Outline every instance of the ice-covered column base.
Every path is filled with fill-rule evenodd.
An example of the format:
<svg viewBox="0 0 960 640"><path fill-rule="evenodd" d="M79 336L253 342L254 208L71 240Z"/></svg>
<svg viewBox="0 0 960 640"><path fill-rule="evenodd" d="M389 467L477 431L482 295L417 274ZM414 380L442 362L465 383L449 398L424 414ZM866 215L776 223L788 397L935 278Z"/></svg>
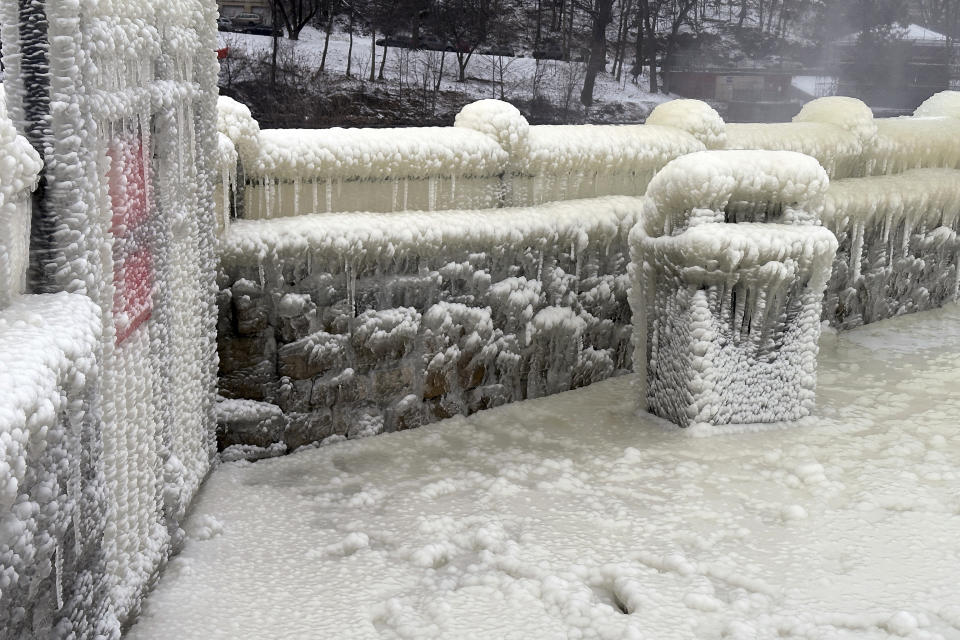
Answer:
<svg viewBox="0 0 960 640"><path fill-rule="evenodd" d="M705 152L690 160L681 159L667 166L648 191L651 208L630 234L635 369L640 373L642 407L679 425L776 422L796 420L810 414L815 404L816 362L823 294L837 246L835 235L815 223L827 178L812 158L785 152ZM700 187L687 186L692 165L697 164Z"/></svg>

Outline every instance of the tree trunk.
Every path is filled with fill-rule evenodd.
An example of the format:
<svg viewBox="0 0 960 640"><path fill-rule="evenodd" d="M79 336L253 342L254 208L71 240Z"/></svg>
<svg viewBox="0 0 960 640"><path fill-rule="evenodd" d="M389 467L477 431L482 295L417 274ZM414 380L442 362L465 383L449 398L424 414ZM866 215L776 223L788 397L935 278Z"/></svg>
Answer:
<svg viewBox="0 0 960 640"><path fill-rule="evenodd" d="M371 29L371 56L370 69L369 80L371 83L375 81L376 54L376 28Z"/></svg>
<svg viewBox="0 0 960 640"><path fill-rule="evenodd" d="M537 0L536 9L537 13L534 45L534 49L539 48L542 29L542 0Z"/></svg>
<svg viewBox="0 0 960 640"><path fill-rule="evenodd" d="M277 14L276 6L275 2L272 6L272 23L271 30L273 34L272 39L271 73L271 87L276 88L277 63L278 45L278 39L279 39L275 30L276 26Z"/></svg>
<svg viewBox="0 0 960 640"><path fill-rule="evenodd" d="M647 36L647 54L649 69L649 89L651 93L658 93L657 74L657 47L656 36L653 25L653 21L650 14L648 1L644 0L645 9L644 12L644 26Z"/></svg>
<svg viewBox="0 0 960 640"><path fill-rule="evenodd" d="M612 18L612 12L613 0L596 0L594 7L594 15L591 36L590 56L587 66L583 87L580 98L582 104L588 107L593 104L593 93L597 74L606 68L606 43L605 36L606 28Z"/></svg>
<svg viewBox="0 0 960 640"><path fill-rule="evenodd" d="M740 11L738 19L738 26L743 27L747 13L748 5L748 0L741 0Z"/></svg>
<svg viewBox="0 0 960 640"><path fill-rule="evenodd" d="M384 69L388 51L388 46L384 45L378 75L378 80L383 81L384 79Z"/></svg>
<svg viewBox="0 0 960 640"><path fill-rule="evenodd" d="M354 16L351 12L348 28L349 41L348 50L348 58L345 73L346 77L351 78L352 59L353 39Z"/></svg>
<svg viewBox="0 0 960 640"><path fill-rule="evenodd" d="M325 37L322 57L319 68L320 72L324 70L328 51L330 37L332 30L334 18L334 14L331 6L325 30Z"/></svg>

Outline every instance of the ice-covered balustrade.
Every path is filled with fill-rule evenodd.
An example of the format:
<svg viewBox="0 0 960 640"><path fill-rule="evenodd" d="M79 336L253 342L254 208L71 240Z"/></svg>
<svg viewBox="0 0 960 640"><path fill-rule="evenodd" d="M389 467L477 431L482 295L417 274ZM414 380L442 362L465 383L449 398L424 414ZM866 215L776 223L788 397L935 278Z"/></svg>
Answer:
<svg viewBox="0 0 960 640"><path fill-rule="evenodd" d="M517 108L498 100L482 100L468 105L457 115L454 127L383 129L260 130L247 108L223 96L219 104L219 130L237 150L242 167L243 194L237 198L241 218L260 219L323 212L467 209L533 205L551 201L608 195L641 195L655 172L675 157L705 148L701 137L712 142L722 131L722 121L708 105L697 117L675 115L674 121L692 132L669 123L641 125L530 126ZM229 163L229 146L224 139L221 164Z"/></svg>
<svg viewBox="0 0 960 640"><path fill-rule="evenodd" d="M612 197L497 210L313 215L260 221L236 220L223 239L219 337L221 360L220 394L264 403L242 406L229 399L222 413L221 445L243 444L290 449L329 438L354 437L406 428L516 400L559 392L627 371L630 367L630 314L627 301L626 238L643 206L642 198Z"/></svg>
<svg viewBox="0 0 960 640"><path fill-rule="evenodd" d="M839 246L824 306L823 317L836 327L847 328L910 312L936 307L957 299L960 261L960 171L948 169L916 169L897 175L833 181L826 195L822 222L839 238Z"/></svg>
<svg viewBox="0 0 960 640"><path fill-rule="evenodd" d="M799 152L816 158L825 169L831 179L863 176L869 174L868 165L876 136L876 126L872 112L864 103L853 98L841 97L825 97L807 103L791 123L730 123L726 125L726 148L738 150L760 149L765 150L783 150Z"/></svg>
<svg viewBox="0 0 960 640"><path fill-rule="evenodd" d="M678 104L655 111L664 122L655 125L650 119L646 125L530 125L514 106L495 100L481 100L464 107L456 118L455 127L475 129L490 136L509 153L509 161L503 172L504 187L503 204L510 206L530 206L552 201L576 199L607 195L642 195L652 176L669 161L680 155L704 149L704 140L711 141L718 130L722 135L723 123L715 111L703 103L699 113Z"/></svg>
<svg viewBox="0 0 960 640"><path fill-rule="evenodd" d="M836 238L818 222L829 180L823 168L811 157L784 151L707 151L678 158L657 174L647 190L648 208L630 235L635 370L641 373L640 399L645 408L680 425L772 422L798 419L809 414L813 407L822 296L837 246Z"/></svg>
<svg viewBox="0 0 960 640"><path fill-rule="evenodd" d="M381 212L412 209L481 208L501 206L501 178L508 156L501 146L487 135L468 128L431 127L386 129L338 128L319 130L260 130L247 109L228 98L220 97L219 129L232 141L238 152L246 185L243 196L243 218L258 219L337 211L365 210Z"/></svg>
<svg viewBox="0 0 960 640"><path fill-rule="evenodd" d="M109 501L101 451L100 356L100 310L83 294L60 294L21 296L0 313L0 457L0 635L5 638L119 638L120 627L110 594L112 585L103 535Z"/></svg>
<svg viewBox="0 0 960 640"><path fill-rule="evenodd" d="M30 216L30 194L37 184L41 164L39 156L24 137L18 135L12 123L6 114L5 101L0 92L0 232L0 309L6 306L17 295L24 292L29 254Z"/></svg>

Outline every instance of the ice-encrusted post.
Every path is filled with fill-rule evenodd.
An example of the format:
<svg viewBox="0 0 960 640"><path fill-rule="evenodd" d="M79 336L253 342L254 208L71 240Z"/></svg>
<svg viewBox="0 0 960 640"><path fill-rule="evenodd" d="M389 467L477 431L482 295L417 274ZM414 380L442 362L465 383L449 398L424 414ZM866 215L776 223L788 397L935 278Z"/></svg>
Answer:
<svg viewBox="0 0 960 640"><path fill-rule="evenodd" d="M798 153L779 151L707 151L680 157L666 166L652 181L647 192L647 210L630 234L635 363L639 376L641 406L683 427L698 424L758 423L797 420L813 410L822 297L838 242L818 221L829 178L815 159Z"/></svg>

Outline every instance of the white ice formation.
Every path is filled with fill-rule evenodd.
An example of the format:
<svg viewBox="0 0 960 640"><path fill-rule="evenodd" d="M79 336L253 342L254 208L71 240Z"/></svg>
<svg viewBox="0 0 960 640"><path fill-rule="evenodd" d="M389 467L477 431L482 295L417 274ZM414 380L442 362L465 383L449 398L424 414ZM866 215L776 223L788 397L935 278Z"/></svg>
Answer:
<svg viewBox="0 0 960 640"><path fill-rule="evenodd" d="M915 311L938 307L957 298L960 284L960 169L914 169L901 174L834 181L827 192L822 216L824 225L838 237L839 247L824 306L824 318L836 326L847 328Z"/></svg>
<svg viewBox="0 0 960 640"><path fill-rule="evenodd" d="M775 123L727 124L727 149L752 149L796 151L816 158L825 169L831 179L861 176L867 174L866 159L876 134L876 128L870 108L857 99L841 97L829 97L815 100L805 105L791 123Z"/></svg>
<svg viewBox="0 0 960 640"><path fill-rule="evenodd" d="M646 120L647 125L670 126L687 132L703 143L706 149L721 149L726 147L726 126L719 114L705 102L689 99L679 99L662 103L654 108Z"/></svg>
<svg viewBox="0 0 960 640"><path fill-rule="evenodd" d="M933 95L925 101L914 111L914 115L920 117L948 117L960 119L960 91L951 90L953 91L943 91Z"/></svg>
<svg viewBox="0 0 960 640"><path fill-rule="evenodd" d="M63 378L59 388L16 383L17 393L0 393L0 432L23 438L23 415L38 445L47 437L53 445L25 472L11 450L0 453L0 483L9 494L0 505L1 531L35 517L33 504L56 501L59 512L44 511L32 538L19 538L16 552L30 568L20 574L0 560L0 636L15 638L47 637L51 627L56 637L118 637L121 623L134 614L161 565L184 538L180 522L214 455L213 409L216 380L214 195L218 162L216 91L216 5L205 0L126 0L24 3L4 0L0 2L7 113L20 132L42 153L44 186L33 208L30 293L58 293L53 297L26 295L10 309L34 309L39 318L19 313L34 333L16 321L0 325L0 341L16 345L2 359L4 371L20 360L41 362ZM51 356L18 350L17 340L35 342L45 324ZM28 605L38 593L54 593L55 606ZM27 189L35 157L19 165ZM79 525L64 527L62 518L78 513ZM20 143L3 147L27 159ZM59 424L66 424L70 432L57 444ZM35 395L36 409L28 411L25 397ZM10 469L24 479L11 484ZM53 571L46 571L53 544ZM82 448L71 439L83 436Z"/></svg>
<svg viewBox="0 0 960 640"><path fill-rule="evenodd" d="M709 106L704 113L691 109L703 122L690 116L675 118L677 125L530 126L520 112L508 103L487 99L465 106L457 116L455 126L395 129L261 130L247 108L223 96L219 101L218 130L233 142L241 161L244 185L240 217L259 219L328 212L469 209L533 205L551 201L610 195L641 195L652 176L673 158L705 148L698 135L712 139L722 133L722 122ZM694 128L691 134L680 126Z"/></svg>
<svg viewBox="0 0 960 640"><path fill-rule="evenodd" d="M674 160L652 180L647 193L650 208L630 235L635 369L639 374L641 405L679 425L771 422L800 419L813 409L822 296L837 245L835 237L817 221L829 180L815 159L793 152L763 151L707 151Z"/></svg>
<svg viewBox="0 0 960 640"><path fill-rule="evenodd" d="M29 252L30 194L36 186L41 166L40 157L26 139L18 135L6 112L2 93L0 96L0 229L4 230L0 238L0 309L9 303L14 297L24 291Z"/></svg>

